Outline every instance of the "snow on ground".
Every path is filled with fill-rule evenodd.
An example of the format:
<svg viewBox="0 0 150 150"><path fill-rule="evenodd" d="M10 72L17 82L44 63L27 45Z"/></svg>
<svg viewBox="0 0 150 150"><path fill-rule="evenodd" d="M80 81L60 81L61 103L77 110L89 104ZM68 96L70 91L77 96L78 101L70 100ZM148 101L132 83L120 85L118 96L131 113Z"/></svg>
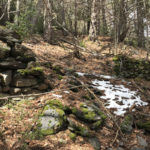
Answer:
<svg viewBox="0 0 150 150"><path fill-rule="evenodd" d="M127 109L131 107L132 105L143 106L148 105L148 103L141 100L140 96L137 95L137 91L132 91L128 88L127 88L123 85L118 85L110 84L112 83L108 80L107 81L103 80L103 79L115 79L114 77L106 75L100 75L92 74L95 75L97 77L99 77L104 78L100 80L98 80L96 79L92 81L93 87L99 89L100 91L104 91L104 93L105 95L99 97L102 99L106 101L105 104L106 108L112 108L117 109L114 112L116 115L121 116L125 114ZM77 72L78 75L81 76L87 75L87 73L85 73Z"/></svg>

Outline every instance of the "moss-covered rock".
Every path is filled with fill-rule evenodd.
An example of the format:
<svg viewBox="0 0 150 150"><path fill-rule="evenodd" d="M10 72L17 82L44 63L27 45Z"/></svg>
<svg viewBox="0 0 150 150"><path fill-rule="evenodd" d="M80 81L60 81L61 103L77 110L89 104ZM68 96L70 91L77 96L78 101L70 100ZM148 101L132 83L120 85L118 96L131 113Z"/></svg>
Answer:
<svg viewBox="0 0 150 150"><path fill-rule="evenodd" d="M89 128L87 127L89 126L87 126L79 121L79 119L78 121L74 115L72 115L68 118L69 126L69 130L72 132L78 134L76 135L80 135L84 137L88 137L91 136L91 132Z"/></svg>
<svg viewBox="0 0 150 150"><path fill-rule="evenodd" d="M86 123L88 123L89 124L91 129L97 129L103 125L106 118L107 118L105 114L103 112L99 111L99 110L95 105L91 105L91 106L84 103L82 103L81 102L80 107L79 109L75 107L72 108L72 113L78 118Z"/></svg>
<svg viewBox="0 0 150 150"><path fill-rule="evenodd" d="M91 105L91 106L84 103L82 103L81 102L80 107L79 109L75 108L72 108L73 113L79 118L80 118L87 122L91 123L96 122L102 120L100 121L104 121L106 118L106 117L103 112L102 112L95 108Z"/></svg>
<svg viewBox="0 0 150 150"><path fill-rule="evenodd" d="M58 132L64 128L66 127L67 121L64 110L65 107L62 105L60 101L56 100L51 100L45 107L42 114L41 115L38 121L38 128L42 135L47 136L45 135L50 135Z"/></svg>
<svg viewBox="0 0 150 150"><path fill-rule="evenodd" d="M147 80L150 80L150 61L141 60L137 60L132 58L130 58L124 55L118 55L113 58L114 64L115 62L114 69L114 70L117 76L122 76L126 78L143 78Z"/></svg>
<svg viewBox="0 0 150 150"><path fill-rule="evenodd" d="M31 75L38 76L42 74L43 74L43 68L41 67L32 67L31 69L25 68L27 69L18 69L17 72L24 76L27 75Z"/></svg>
<svg viewBox="0 0 150 150"><path fill-rule="evenodd" d="M132 132L133 126L132 128L133 124L133 116L131 115L127 115L126 117L125 115L123 122L122 120L121 128L122 132L127 133L128 133Z"/></svg>

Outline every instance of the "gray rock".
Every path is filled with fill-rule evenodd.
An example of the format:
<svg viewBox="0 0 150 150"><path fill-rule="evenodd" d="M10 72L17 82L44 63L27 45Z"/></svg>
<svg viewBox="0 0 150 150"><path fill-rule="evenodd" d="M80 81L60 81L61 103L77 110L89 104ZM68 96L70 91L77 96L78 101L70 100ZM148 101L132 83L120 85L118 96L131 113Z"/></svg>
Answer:
<svg viewBox="0 0 150 150"><path fill-rule="evenodd" d="M3 84L6 86L10 84L12 80L12 72L13 71L10 70L0 73L0 75L2 79Z"/></svg>
<svg viewBox="0 0 150 150"><path fill-rule="evenodd" d="M38 90L44 90L48 89L48 85L46 84L41 84L38 86Z"/></svg>
<svg viewBox="0 0 150 150"><path fill-rule="evenodd" d="M137 136L138 143L142 146L144 147L148 147L148 144L144 138L140 136Z"/></svg>
<svg viewBox="0 0 150 150"><path fill-rule="evenodd" d="M44 109L42 117L39 118L40 130L43 135L48 135L56 133L61 130L62 130L66 123L65 114L63 110L62 109L55 107L57 108L53 107L53 108L48 105L45 107L45 111Z"/></svg>
<svg viewBox="0 0 150 150"><path fill-rule="evenodd" d="M10 91L11 94L20 94L21 93L21 89L19 88L11 88Z"/></svg>
<svg viewBox="0 0 150 150"><path fill-rule="evenodd" d="M1 45L1 42L0 44L0 59L4 59L4 58L8 57L11 50L11 48L7 46Z"/></svg>
<svg viewBox="0 0 150 150"><path fill-rule="evenodd" d="M142 147L132 147L131 150L146 150L146 148Z"/></svg>
<svg viewBox="0 0 150 150"><path fill-rule="evenodd" d="M5 69L25 69L26 67L26 65L24 63L17 61L14 60L12 61L5 60L5 61L0 62L0 68Z"/></svg>
<svg viewBox="0 0 150 150"><path fill-rule="evenodd" d="M24 53L29 49L24 46L18 43L15 43L15 45L13 49L12 50L11 55L14 56L23 56L24 54Z"/></svg>
<svg viewBox="0 0 150 150"><path fill-rule="evenodd" d="M98 138L94 137L88 139L90 144L94 147L95 150L100 150L101 149L101 145Z"/></svg>
<svg viewBox="0 0 150 150"><path fill-rule="evenodd" d="M36 85L38 83L36 79L35 78L31 79L25 78L18 78L20 79L16 79L13 81L13 85L16 87L30 87Z"/></svg>

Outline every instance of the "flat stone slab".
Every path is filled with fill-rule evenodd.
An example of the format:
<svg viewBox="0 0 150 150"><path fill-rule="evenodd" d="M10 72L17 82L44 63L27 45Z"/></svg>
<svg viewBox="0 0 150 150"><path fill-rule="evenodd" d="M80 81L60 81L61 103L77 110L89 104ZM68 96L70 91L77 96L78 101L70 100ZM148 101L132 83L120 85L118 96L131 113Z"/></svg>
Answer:
<svg viewBox="0 0 150 150"><path fill-rule="evenodd" d="M16 87L30 87L36 85L38 83L36 79L32 78L34 79L20 78L22 79L16 79L13 81L13 85Z"/></svg>
<svg viewBox="0 0 150 150"><path fill-rule="evenodd" d="M17 69L25 69L26 67L27 66L23 63L18 61L4 61L0 62L0 68L5 69L14 69L12 70Z"/></svg>

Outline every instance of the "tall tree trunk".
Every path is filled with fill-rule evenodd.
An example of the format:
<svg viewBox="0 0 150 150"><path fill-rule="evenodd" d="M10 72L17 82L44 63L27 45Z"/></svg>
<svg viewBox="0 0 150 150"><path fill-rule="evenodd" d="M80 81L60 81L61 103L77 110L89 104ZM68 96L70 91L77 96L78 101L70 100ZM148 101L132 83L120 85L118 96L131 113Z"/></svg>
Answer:
<svg viewBox="0 0 150 150"><path fill-rule="evenodd" d="M90 26L89 35L90 40L95 41L97 40L97 29L96 31L97 27L97 19L96 21L97 16L96 18L97 15L96 12L97 12L96 8L97 10L96 6L97 2L96 4L97 0L93 0L92 2L91 15L91 22Z"/></svg>
<svg viewBox="0 0 150 150"><path fill-rule="evenodd" d="M37 4L36 5L36 12L31 21L32 26L31 29L32 34L34 31L34 29L37 23L39 17L41 13L41 9L43 8L43 0L38 0Z"/></svg>
<svg viewBox="0 0 150 150"><path fill-rule="evenodd" d="M11 1L13 0L8 0L7 9L8 21L10 21L10 13Z"/></svg>
<svg viewBox="0 0 150 150"><path fill-rule="evenodd" d="M18 26L19 22L19 16L20 4L20 0L17 0L16 3L16 8L15 21L14 19L15 24L17 24Z"/></svg>
<svg viewBox="0 0 150 150"><path fill-rule="evenodd" d="M144 8L143 1L139 0L136 0L137 4L137 30L138 44L139 47L144 47L145 43L144 45L145 42L144 35L144 20L143 22L144 14L144 9L143 11Z"/></svg>
<svg viewBox="0 0 150 150"><path fill-rule="evenodd" d="M74 35L77 36L77 0L75 0L74 3L74 7L75 13L74 11L75 15L74 13L75 16L74 23Z"/></svg>
<svg viewBox="0 0 150 150"><path fill-rule="evenodd" d="M44 39L49 43L53 42L52 41L52 8L51 1L49 0L44 0L45 3L44 8Z"/></svg>
<svg viewBox="0 0 150 150"><path fill-rule="evenodd" d="M106 18L105 14L106 16L105 11L106 0L101 0L102 16L103 30L103 35L106 35L108 31L107 30L107 26Z"/></svg>
<svg viewBox="0 0 150 150"><path fill-rule="evenodd" d="M118 33L118 41L120 42L124 41L125 38L127 34L128 30L127 25L127 21L126 10L125 1L124 0L120 0L119 16Z"/></svg>

